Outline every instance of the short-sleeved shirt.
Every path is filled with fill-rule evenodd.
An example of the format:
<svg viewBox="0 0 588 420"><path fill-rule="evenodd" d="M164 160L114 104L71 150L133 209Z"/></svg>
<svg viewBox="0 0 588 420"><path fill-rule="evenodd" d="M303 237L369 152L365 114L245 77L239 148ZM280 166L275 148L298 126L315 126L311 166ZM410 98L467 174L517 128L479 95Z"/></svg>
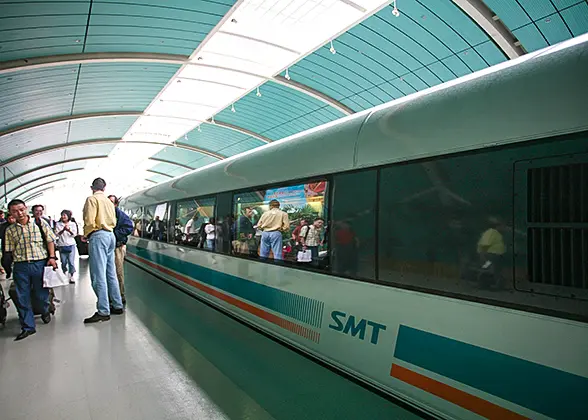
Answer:
<svg viewBox="0 0 588 420"><path fill-rule="evenodd" d="M321 237L322 229L318 229L313 225L308 225L310 226L305 226L301 229L299 237L305 238L305 246L319 246L321 242Z"/></svg>
<svg viewBox="0 0 588 420"><path fill-rule="evenodd" d="M497 230L493 228L490 228L483 233L478 243L478 253L485 252L489 254L499 255L503 255L506 251L506 247L504 242L503 235Z"/></svg>
<svg viewBox="0 0 588 420"><path fill-rule="evenodd" d="M92 232L100 230L113 231L116 224L116 216L114 204L110 201L102 191L96 191L93 195L87 198L83 209L84 227L84 235L89 236Z"/></svg>
<svg viewBox="0 0 588 420"><path fill-rule="evenodd" d="M29 217L28 222L23 225L17 222L7 227L5 235L5 252L13 252L13 258L14 262L22 262L43 260L48 258L48 254L39 228L33 218ZM58 238L46 222L42 218L40 222L43 229L47 242L55 242Z"/></svg>
<svg viewBox="0 0 588 420"><path fill-rule="evenodd" d="M284 232L288 231L290 225L287 213L276 208L273 208L263 214L258 223L258 229L268 232L275 231L280 231Z"/></svg>

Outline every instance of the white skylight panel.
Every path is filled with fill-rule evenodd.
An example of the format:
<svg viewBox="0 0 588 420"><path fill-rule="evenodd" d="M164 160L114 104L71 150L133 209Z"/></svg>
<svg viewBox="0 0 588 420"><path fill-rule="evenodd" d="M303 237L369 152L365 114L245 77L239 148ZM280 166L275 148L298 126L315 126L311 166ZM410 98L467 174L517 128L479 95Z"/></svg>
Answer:
<svg viewBox="0 0 588 420"><path fill-rule="evenodd" d="M245 73L241 71L203 65L189 65L180 70L177 76L182 79L192 79L209 81L241 87L245 89L251 89L252 86L256 86L264 82L264 78L258 77L254 75Z"/></svg>
<svg viewBox="0 0 588 420"><path fill-rule="evenodd" d="M188 131L194 126L198 124L198 121L193 121L177 118L146 116L141 116L124 136L124 140L134 140L164 142L170 143Z"/></svg>
<svg viewBox="0 0 588 420"><path fill-rule="evenodd" d="M204 81L189 79L175 79L162 93L159 98L166 101L182 102L221 107L229 101L244 94L247 90L241 87Z"/></svg>
<svg viewBox="0 0 588 420"><path fill-rule="evenodd" d="M211 117L211 115L215 113L217 109L215 106L180 102L167 101L160 99L159 101L151 105L146 112L147 115L176 117L194 120L203 121Z"/></svg>

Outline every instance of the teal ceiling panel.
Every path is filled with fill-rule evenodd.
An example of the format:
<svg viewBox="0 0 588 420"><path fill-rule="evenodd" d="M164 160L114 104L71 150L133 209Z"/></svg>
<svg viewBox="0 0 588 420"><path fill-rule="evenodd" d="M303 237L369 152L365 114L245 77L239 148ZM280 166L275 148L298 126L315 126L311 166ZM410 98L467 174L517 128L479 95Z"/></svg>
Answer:
<svg viewBox="0 0 588 420"><path fill-rule="evenodd" d="M60 173L62 171L66 171L74 169L84 168L87 162L85 161L76 161L78 162L73 162L51 166L47 168L35 171L27 175L21 176L18 177L18 181L22 184L25 184L30 181L37 178L42 177L47 177L56 174ZM49 164L50 162L44 163Z"/></svg>
<svg viewBox="0 0 588 420"><path fill-rule="evenodd" d="M535 24L531 24L522 27L513 31L514 36L521 42L521 44L526 50L531 52L548 46L547 40L543 37L541 33Z"/></svg>
<svg viewBox="0 0 588 420"><path fill-rule="evenodd" d="M71 124L69 136L69 142L73 142L88 139L113 138L121 138L128 130L137 118L138 117L111 117L95 118L83 120L72 121Z"/></svg>
<svg viewBox="0 0 588 420"><path fill-rule="evenodd" d="M298 116L296 119L279 124L277 124L271 129L263 132L264 135L270 138L279 139L286 137L334 120L336 118L331 118L331 113L325 112L326 108L331 108L327 105L323 105L323 108Z"/></svg>
<svg viewBox="0 0 588 420"><path fill-rule="evenodd" d="M188 169L171 164L165 163L161 163L161 162L150 168L155 171L167 174L171 176L178 176L190 171Z"/></svg>
<svg viewBox="0 0 588 420"><path fill-rule="evenodd" d="M439 78L441 82L446 82L452 80L456 78L456 76L444 63L440 62L435 62L430 64L427 68L438 78Z"/></svg>
<svg viewBox="0 0 588 420"><path fill-rule="evenodd" d="M512 31L513 29L522 27L531 23L532 21L528 15L516 0L483 0L486 4L504 23Z"/></svg>
<svg viewBox="0 0 588 420"><path fill-rule="evenodd" d="M65 66L57 68L33 70L20 73L9 73L0 78L0 96L3 102L0 108L0 121L3 127L7 128L56 117L65 116L70 114L77 75L77 71L73 72L78 66Z"/></svg>
<svg viewBox="0 0 588 420"><path fill-rule="evenodd" d="M505 57L503 53L494 42L489 40L476 46L475 48L478 53L485 58L489 65L495 65L505 61Z"/></svg>
<svg viewBox="0 0 588 420"><path fill-rule="evenodd" d="M184 149L178 148L171 146L169 146L164 148L159 152L152 157L161 159L177 162L181 164L191 166L190 163L195 161L201 159L204 155L200 153Z"/></svg>
<svg viewBox="0 0 588 420"><path fill-rule="evenodd" d="M334 40L335 54L330 53L328 47L321 48L291 68L290 73L293 79L335 98L356 111L408 94L483 69L506 60L505 56L482 30L450 0L439 0L434 7L428 2L416 0L402 4L400 17L393 17L389 6ZM380 86L393 87L392 89L381 89ZM400 79L400 84L393 82Z"/></svg>
<svg viewBox="0 0 588 420"><path fill-rule="evenodd" d="M73 147L69 147L63 150L64 160L70 160L80 158L87 156L93 156L108 155L114 148L117 144L96 144L94 145L81 146Z"/></svg>
<svg viewBox="0 0 588 420"><path fill-rule="evenodd" d="M527 0L485 0L487 4L497 15L517 38L525 50L530 52L568 39L588 32L588 8L586 0L549 0L545 1Z"/></svg>
<svg viewBox="0 0 588 420"><path fill-rule="evenodd" d="M225 148L233 145L247 138L248 136L226 128L210 124L203 124L200 132L196 129L187 134L185 139L179 139L179 142L214 152L219 152Z"/></svg>
<svg viewBox="0 0 588 420"><path fill-rule="evenodd" d="M230 107L224 110L216 116L219 121L227 122L261 134L275 140L282 137L272 137L272 130L279 125L289 131L293 129L299 131L334 120L343 116L343 114L331 107L327 106L322 102L296 90L269 81L261 87L262 97L257 97L255 92L251 92L235 104L236 112L232 112ZM330 108L327 112L320 111L326 108ZM305 122L300 121L304 117Z"/></svg>
<svg viewBox="0 0 588 420"><path fill-rule="evenodd" d="M516 0L523 8L531 20L535 21L556 12L556 10L553 4L550 0L541 1L531 0Z"/></svg>
<svg viewBox="0 0 588 420"><path fill-rule="evenodd" d="M265 145L266 143L251 137L249 137L239 142L218 151L222 154L228 157Z"/></svg>
<svg viewBox="0 0 588 420"><path fill-rule="evenodd" d="M557 14L552 15L544 18L537 21L536 23L539 30L543 35L546 39L549 44L552 45L567 40L573 36L570 31L563 19L561 15Z"/></svg>
<svg viewBox="0 0 588 420"><path fill-rule="evenodd" d="M74 114L123 110L143 111L180 67L176 65L130 63L120 64L94 64L82 65L75 99Z"/></svg>
<svg viewBox="0 0 588 420"><path fill-rule="evenodd" d="M30 57L43 56L59 54L79 53L83 51L83 42L90 4L90 0L84 1L50 1L40 2L34 1L2 2L0 17L0 60L4 61Z"/></svg>
<svg viewBox="0 0 588 420"><path fill-rule="evenodd" d="M146 0L127 0L107 1L96 0L93 4L85 46L85 52L110 52L123 51L152 52L190 55L193 51L212 29L228 11L235 2L229 1L208 1L204 0L192 1L182 1L178 0L165 2Z"/></svg>
<svg viewBox="0 0 588 420"><path fill-rule="evenodd" d="M25 191L47 183L48 182L54 181L65 178L68 174L57 173L46 177L43 177L38 175L34 175L29 179L33 180L37 179L36 181L23 183L21 180L17 180L7 183L6 188L7 192L15 189L13 192L8 194L9 199L16 198ZM3 189L0 191L3 196Z"/></svg>
<svg viewBox="0 0 588 420"><path fill-rule="evenodd" d="M38 155L32 156L28 158L17 161L6 166L9 171L13 174L17 176L22 173L48 164L62 162L64 159L65 153L65 149L60 149ZM86 156L91 154L92 153L87 153Z"/></svg>
<svg viewBox="0 0 588 420"><path fill-rule="evenodd" d="M153 174L146 178L150 181L157 183L161 183L169 180L171 178L161 175L157 174Z"/></svg>
<svg viewBox="0 0 588 420"><path fill-rule="evenodd" d="M561 14L565 21L568 25L574 36L578 36L587 32L588 32L588 2L582 2L562 11Z"/></svg>
<svg viewBox="0 0 588 420"><path fill-rule="evenodd" d="M193 167L195 169L203 167L214 163L218 161L219 160L210 156L204 156L190 163L189 166Z"/></svg>
<svg viewBox="0 0 588 420"><path fill-rule="evenodd" d="M6 136L0 137L0 159L4 160L25 154L35 150L53 145L66 144L67 138L69 123L61 123L42 126L14 133Z"/></svg>

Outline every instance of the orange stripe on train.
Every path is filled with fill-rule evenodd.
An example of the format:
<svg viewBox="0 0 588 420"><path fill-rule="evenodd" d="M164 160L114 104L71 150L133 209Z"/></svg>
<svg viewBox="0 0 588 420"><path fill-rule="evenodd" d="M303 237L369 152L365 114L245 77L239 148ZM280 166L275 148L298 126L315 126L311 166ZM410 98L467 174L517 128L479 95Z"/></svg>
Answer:
<svg viewBox="0 0 588 420"><path fill-rule="evenodd" d="M468 410L489 419L511 420L520 420L528 418L495 404L473 395L452 387L448 385L410 370L399 365L393 364L391 370L390 375L400 380Z"/></svg>
<svg viewBox="0 0 588 420"><path fill-rule="evenodd" d="M290 321L286 320L233 297L225 294L166 268L145 259L134 254L128 253L127 256L137 260L170 276L175 278L180 281L228 303L267 321L279 326L289 331L318 343L320 339L320 334L314 331Z"/></svg>

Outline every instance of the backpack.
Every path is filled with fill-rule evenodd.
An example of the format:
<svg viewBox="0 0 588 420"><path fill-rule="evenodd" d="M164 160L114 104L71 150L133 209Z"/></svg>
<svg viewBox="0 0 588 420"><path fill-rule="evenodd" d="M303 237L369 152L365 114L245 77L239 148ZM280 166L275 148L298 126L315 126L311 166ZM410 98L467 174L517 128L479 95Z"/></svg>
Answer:
<svg viewBox="0 0 588 420"><path fill-rule="evenodd" d="M131 235L134 229L134 225L132 221L128 215L118 208L116 208L117 223L115 227L114 232L116 238L117 246L124 244L126 244L129 235Z"/></svg>

